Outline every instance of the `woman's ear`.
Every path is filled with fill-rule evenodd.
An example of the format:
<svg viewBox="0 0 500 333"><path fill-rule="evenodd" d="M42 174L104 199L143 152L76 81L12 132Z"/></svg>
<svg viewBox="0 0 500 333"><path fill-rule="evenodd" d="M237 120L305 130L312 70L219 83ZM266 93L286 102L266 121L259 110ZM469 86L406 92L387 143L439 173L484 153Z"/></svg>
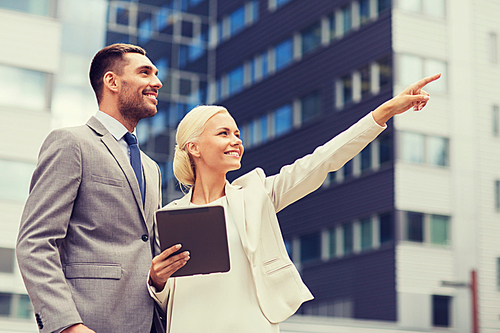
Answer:
<svg viewBox="0 0 500 333"><path fill-rule="evenodd" d="M106 72L103 78L103 82L105 87L114 92L117 92L118 90L119 84L116 75L111 71L107 71L109 72Z"/></svg>
<svg viewBox="0 0 500 333"><path fill-rule="evenodd" d="M186 144L186 148L189 154L193 157L200 157L200 153L197 144L193 142L189 142Z"/></svg>

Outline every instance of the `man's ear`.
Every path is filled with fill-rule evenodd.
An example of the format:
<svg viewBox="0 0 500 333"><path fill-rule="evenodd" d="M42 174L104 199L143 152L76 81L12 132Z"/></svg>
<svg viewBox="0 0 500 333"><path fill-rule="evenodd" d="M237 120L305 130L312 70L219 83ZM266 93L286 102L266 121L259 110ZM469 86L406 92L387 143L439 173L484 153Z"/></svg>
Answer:
<svg viewBox="0 0 500 333"><path fill-rule="evenodd" d="M186 144L186 148L190 155L194 157L200 157L200 153L197 144L193 142L189 142Z"/></svg>
<svg viewBox="0 0 500 333"><path fill-rule="evenodd" d="M116 92L118 91L119 83L116 76L112 71L107 71L109 72L106 72L103 78L103 82L105 87L114 92Z"/></svg>

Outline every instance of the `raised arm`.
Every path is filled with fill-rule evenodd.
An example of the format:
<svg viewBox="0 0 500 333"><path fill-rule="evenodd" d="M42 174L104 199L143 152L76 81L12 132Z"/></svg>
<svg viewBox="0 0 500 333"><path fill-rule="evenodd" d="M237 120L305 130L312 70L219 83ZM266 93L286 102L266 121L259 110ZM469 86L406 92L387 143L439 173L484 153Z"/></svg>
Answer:
<svg viewBox="0 0 500 333"><path fill-rule="evenodd" d="M411 85L398 95L383 104L352 126L323 145L316 148L313 153L296 160L293 164L284 166L278 174L265 178L264 184L269 195L275 206L277 212L320 187L329 172L336 171L355 156L372 141L386 128L385 123L394 115L403 113L412 108L416 111L421 110L427 103L430 95L422 89L425 85L438 79L441 75L437 74L421 80Z"/></svg>

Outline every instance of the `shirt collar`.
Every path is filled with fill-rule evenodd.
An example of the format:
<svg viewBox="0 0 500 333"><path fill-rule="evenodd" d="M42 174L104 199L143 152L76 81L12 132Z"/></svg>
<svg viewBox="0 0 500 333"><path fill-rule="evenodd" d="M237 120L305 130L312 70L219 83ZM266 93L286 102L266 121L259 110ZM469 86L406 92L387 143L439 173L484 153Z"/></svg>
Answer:
<svg viewBox="0 0 500 333"><path fill-rule="evenodd" d="M102 111L98 110L98 111L95 116L106 128L113 136L117 141L121 140L126 133L128 132L127 128L116 119L111 116L108 114ZM133 134L137 137L135 128L132 134Z"/></svg>

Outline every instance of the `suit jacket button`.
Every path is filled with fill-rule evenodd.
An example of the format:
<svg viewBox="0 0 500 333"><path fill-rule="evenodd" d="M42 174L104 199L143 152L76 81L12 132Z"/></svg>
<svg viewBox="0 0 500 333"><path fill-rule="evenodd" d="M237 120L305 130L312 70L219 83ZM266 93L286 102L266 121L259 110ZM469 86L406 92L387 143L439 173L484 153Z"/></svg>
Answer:
<svg viewBox="0 0 500 333"><path fill-rule="evenodd" d="M142 237L141 237L144 242L147 242L149 238L148 235L144 234L146 235L142 235Z"/></svg>

